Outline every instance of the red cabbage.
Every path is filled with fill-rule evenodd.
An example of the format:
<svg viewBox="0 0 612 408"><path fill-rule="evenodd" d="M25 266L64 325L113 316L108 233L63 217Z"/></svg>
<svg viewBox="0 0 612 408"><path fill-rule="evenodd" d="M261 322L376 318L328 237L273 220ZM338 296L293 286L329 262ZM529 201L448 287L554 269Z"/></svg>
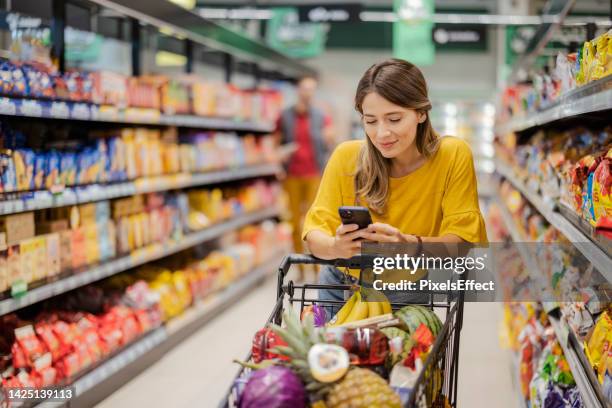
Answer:
<svg viewBox="0 0 612 408"><path fill-rule="evenodd" d="M254 371L256 372L252 373L241 396L239 404L239 408L304 408L306 405L306 393L303 385L300 379L291 369L281 366L273 366Z"/></svg>

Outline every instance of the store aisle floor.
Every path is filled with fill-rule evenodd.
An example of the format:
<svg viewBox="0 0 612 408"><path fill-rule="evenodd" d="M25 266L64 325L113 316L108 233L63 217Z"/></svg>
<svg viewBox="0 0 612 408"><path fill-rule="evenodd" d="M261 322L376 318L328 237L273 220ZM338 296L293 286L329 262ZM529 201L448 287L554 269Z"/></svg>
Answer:
<svg viewBox="0 0 612 408"><path fill-rule="evenodd" d="M225 394L238 369L238 365L231 362L236 358L243 359L250 348L253 334L263 326L273 307L276 288L276 278L270 277L260 286L251 291L248 295L236 300L236 305L222 312L222 315L211 321L149 368L99 404L97 408L168 407L178 408L205 407L215 407Z"/></svg>
<svg viewBox="0 0 612 408"><path fill-rule="evenodd" d="M166 355L154 365L99 404L97 408L124 408L137 406L158 407L215 407L224 395L237 370L237 365L230 363L235 358L243 358L250 346L253 333L262 326L272 309L277 280L270 278L242 299ZM510 354L499 347L498 325L502 315L501 305L492 303L466 304L464 324L461 342L459 392L459 407L479 408L493 406L504 408L519 408L510 372Z"/></svg>

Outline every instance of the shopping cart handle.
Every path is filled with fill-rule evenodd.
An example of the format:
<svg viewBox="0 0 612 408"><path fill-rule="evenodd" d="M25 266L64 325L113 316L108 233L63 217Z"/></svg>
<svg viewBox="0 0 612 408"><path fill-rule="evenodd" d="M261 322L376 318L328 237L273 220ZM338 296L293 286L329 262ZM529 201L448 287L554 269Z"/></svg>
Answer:
<svg viewBox="0 0 612 408"><path fill-rule="evenodd" d="M281 288L284 283L284 279L292 265L303 264L330 265L336 267L343 267L354 269L361 269L372 265L374 256L372 255L360 255L347 259L335 259L327 260L304 254L290 254L285 256L279 267L278 284L278 297L282 296Z"/></svg>

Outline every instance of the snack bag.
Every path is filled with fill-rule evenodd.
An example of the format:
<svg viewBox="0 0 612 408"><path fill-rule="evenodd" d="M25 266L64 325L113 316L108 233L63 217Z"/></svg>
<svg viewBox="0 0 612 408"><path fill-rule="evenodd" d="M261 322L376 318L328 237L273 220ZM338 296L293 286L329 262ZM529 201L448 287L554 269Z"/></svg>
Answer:
<svg viewBox="0 0 612 408"><path fill-rule="evenodd" d="M34 367L34 364L38 358L42 357L45 352L45 348L36 335L32 325L28 325L15 329L15 338L16 342L23 353L23 357L25 357L25 364L29 367Z"/></svg>
<svg viewBox="0 0 612 408"><path fill-rule="evenodd" d="M48 153L47 160L47 165L45 173L46 175L45 185L48 190L55 186L60 185L60 178L61 160L60 155L57 151L53 150Z"/></svg>
<svg viewBox="0 0 612 408"><path fill-rule="evenodd" d="M586 352L587 357L594 368L595 368L599 375L599 379L603 384L603 377L605 370L605 368L600 367L608 362L606 361L608 353L612 344L612 319L610 319L608 312L604 312L600 316L594 329L587 343Z"/></svg>
<svg viewBox="0 0 612 408"><path fill-rule="evenodd" d="M597 221L603 217L612 218L612 198L611 194L612 186L612 149L610 149L604 159L600 162L595 171L593 177L592 191L593 211L595 220Z"/></svg>
<svg viewBox="0 0 612 408"><path fill-rule="evenodd" d="M33 181L34 189L40 189L44 188L45 184L45 174L47 167L47 153L39 152L35 154L34 174Z"/></svg>

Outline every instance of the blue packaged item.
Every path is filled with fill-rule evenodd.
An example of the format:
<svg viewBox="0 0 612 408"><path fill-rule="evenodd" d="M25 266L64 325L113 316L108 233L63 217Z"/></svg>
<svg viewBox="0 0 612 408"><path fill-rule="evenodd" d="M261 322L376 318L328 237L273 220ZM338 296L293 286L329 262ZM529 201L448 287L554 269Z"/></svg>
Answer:
<svg viewBox="0 0 612 408"><path fill-rule="evenodd" d="M21 154L25 168L25 174L23 175L22 186L21 190L32 190L34 187L34 180L35 158L35 153L30 149L19 149ZM18 184L19 186L19 179Z"/></svg>
<svg viewBox="0 0 612 408"><path fill-rule="evenodd" d="M609 401L612 401L612 377L611 372L607 370L605 374L603 385L603 392L606 397Z"/></svg>
<svg viewBox="0 0 612 408"><path fill-rule="evenodd" d="M72 186L76 184L76 154L71 152L65 152L61 154L61 170L60 183L66 186Z"/></svg>
<svg viewBox="0 0 612 408"><path fill-rule="evenodd" d="M8 61L5 61L0 64L0 93L9 96L28 96L28 88L26 79L23 72L20 67Z"/></svg>
<svg viewBox="0 0 612 408"><path fill-rule="evenodd" d="M2 155L2 162L3 162L1 178L3 191L6 192L12 192L16 191L16 175L14 162L12 156L6 155Z"/></svg>
<svg viewBox="0 0 612 408"><path fill-rule="evenodd" d="M25 65L22 69L26 78L29 96L37 98L54 98L55 94L53 86L53 80L50 74L48 73L33 67Z"/></svg>
<svg viewBox="0 0 612 408"><path fill-rule="evenodd" d="M83 149L78 153L77 158L77 184L84 185L82 184L87 184L87 179L88 165L89 167L88 160L88 149Z"/></svg>
<svg viewBox="0 0 612 408"><path fill-rule="evenodd" d="M60 174L61 158L59 152L52 150L48 155L47 161L47 165L45 185L47 189L60 185Z"/></svg>
<svg viewBox="0 0 612 408"><path fill-rule="evenodd" d="M109 178L107 170L107 162L108 158L107 145L105 139L98 139L96 143L96 150L97 170L98 174L97 179L98 182L107 182Z"/></svg>
<svg viewBox="0 0 612 408"><path fill-rule="evenodd" d="M33 179L35 189L43 189L45 185L45 178L47 166L47 154L43 152L38 152L35 156L34 175Z"/></svg>
<svg viewBox="0 0 612 408"><path fill-rule="evenodd" d="M108 170L109 180L114 182L127 180L126 163L125 159L126 155L125 146L123 140L118 137L112 137L108 143L108 156L106 164Z"/></svg>

